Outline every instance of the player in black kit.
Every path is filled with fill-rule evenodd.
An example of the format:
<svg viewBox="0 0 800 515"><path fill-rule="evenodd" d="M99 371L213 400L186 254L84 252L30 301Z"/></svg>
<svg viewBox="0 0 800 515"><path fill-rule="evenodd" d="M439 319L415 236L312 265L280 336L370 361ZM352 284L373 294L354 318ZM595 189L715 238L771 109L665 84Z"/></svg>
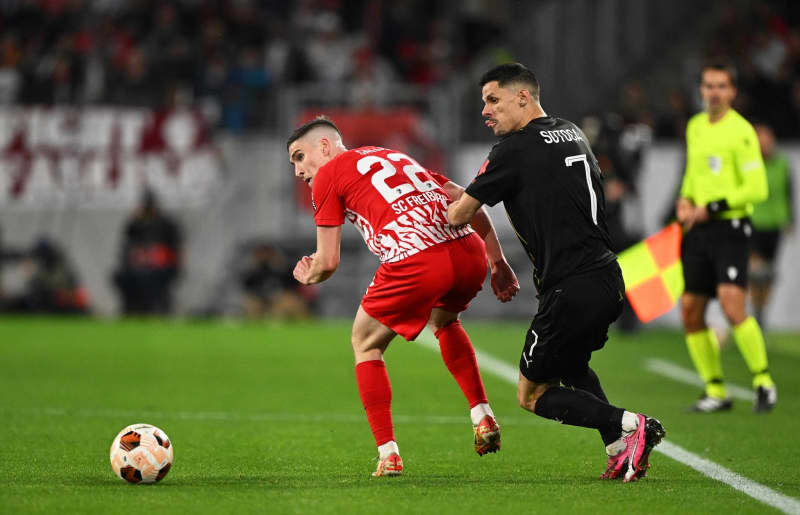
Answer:
<svg viewBox="0 0 800 515"><path fill-rule="evenodd" d="M481 78L484 123L501 139L493 148L478 174L459 199L449 206L447 216L451 224L465 224L483 204L494 205L502 201L511 222L533 265L533 279L538 292L539 307L528 332L520 361L518 399L521 407L543 417L567 424L598 429L609 457L603 478L624 478L625 482L637 480L646 474L650 452L666 433L658 420L611 405L589 363L592 352L604 347L609 326L621 313L625 284L610 243L605 217L601 171L584 134L576 125L566 120L548 116L539 103L539 84L534 74L520 63L498 65Z"/></svg>

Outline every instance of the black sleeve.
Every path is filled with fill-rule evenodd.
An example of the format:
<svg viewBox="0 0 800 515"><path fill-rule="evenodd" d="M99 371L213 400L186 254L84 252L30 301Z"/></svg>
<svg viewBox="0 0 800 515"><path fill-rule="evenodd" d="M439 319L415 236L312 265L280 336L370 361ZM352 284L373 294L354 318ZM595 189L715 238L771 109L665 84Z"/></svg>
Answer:
<svg viewBox="0 0 800 515"><path fill-rule="evenodd" d="M507 198L517 189L517 178L516 169L511 158L510 152L498 144L492 150L489 156L476 177L466 189L466 193L484 204L493 206Z"/></svg>

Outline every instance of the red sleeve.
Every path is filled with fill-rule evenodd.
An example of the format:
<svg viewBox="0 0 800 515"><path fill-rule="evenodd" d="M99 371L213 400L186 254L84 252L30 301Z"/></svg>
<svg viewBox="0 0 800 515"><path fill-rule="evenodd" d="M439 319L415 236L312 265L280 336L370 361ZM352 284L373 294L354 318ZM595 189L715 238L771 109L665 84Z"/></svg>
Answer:
<svg viewBox="0 0 800 515"><path fill-rule="evenodd" d="M334 167L331 163L320 168L313 180L312 185L312 206L314 209L314 218L317 226L335 226L344 224L344 207L343 200L338 193L333 178L337 176L334 172Z"/></svg>
<svg viewBox="0 0 800 515"><path fill-rule="evenodd" d="M433 179L439 186L443 186L448 182L450 182L450 179L441 174L438 173L430 170L427 170Z"/></svg>

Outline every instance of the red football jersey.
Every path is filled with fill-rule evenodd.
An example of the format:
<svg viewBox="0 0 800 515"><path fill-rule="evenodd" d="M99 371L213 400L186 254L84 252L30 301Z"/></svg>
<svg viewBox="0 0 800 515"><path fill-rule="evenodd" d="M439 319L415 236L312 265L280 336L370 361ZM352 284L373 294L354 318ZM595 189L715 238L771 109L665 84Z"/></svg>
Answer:
<svg viewBox="0 0 800 515"><path fill-rule="evenodd" d="M445 177L427 170L410 157L400 152L379 147L364 147L345 151L319 169L312 182L312 203L317 226L333 226L343 224L346 219L353 223L362 235L370 251L377 255L383 263L397 262L439 243L461 238L473 232L470 226L454 227L447 222L446 214L449 198L441 186L449 180Z"/></svg>

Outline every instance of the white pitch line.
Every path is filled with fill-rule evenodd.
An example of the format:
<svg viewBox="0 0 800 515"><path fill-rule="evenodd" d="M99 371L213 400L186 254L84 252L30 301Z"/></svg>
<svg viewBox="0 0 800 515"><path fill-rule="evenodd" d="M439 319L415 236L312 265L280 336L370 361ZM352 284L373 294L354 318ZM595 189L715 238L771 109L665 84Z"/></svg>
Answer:
<svg viewBox="0 0 800 515"><path fill-rule="evenodd" d="M663 441L654 450L711 478L726 484L739 491L759 501L785 513L793 515L800 515L800 501L791 497L787 496L737 474L726 468L667 441ZM485 370L512 384L517 384L518 370L504 362L487 354L488 353L475 351L481 370ZM429 349L439 352L438 344L433 335L427 329L417 338L416 342ZM662 362L673 366L669 370L679 369L683 372L690 372L668 362ZM737 387L751 396L747 397L752 400L752 394L744 389ZM732 395L739 396L734 394L733 387L728 387Z"/></svg>
<svg viewBox="0 0 800 515"><path fill-rule="evenodd" d="M515 385L517 384L519 373L519 369L508 364L507 363L477 349L475 349L476 357L480 364L481 368L485 368L505 380ZM438 342L430 330L426 328L418 337L415 342L437 353L440 353Z"/></svg>
<svg viewBox="0 0 800 515"><path fill-rule="evenodd" d="M680 366L665 360L656 358L650 358L645 361L645 369L686 384L698 386L702 388L705 384L695 371ZM753 401L755 396L751 390L730 383L726 383L726 387L730 395L735 398L748 401Z"/></svg>
<svg viewBox="0 0 800 515"><path fill-rule="evenodd" d="M788 514L800 514L800 501L777 492L765 486L739 475L720 465L691 453L679 446L663 440L654 450L682 463L711 478L724 483L740 491L757 500Z"/></svg>

